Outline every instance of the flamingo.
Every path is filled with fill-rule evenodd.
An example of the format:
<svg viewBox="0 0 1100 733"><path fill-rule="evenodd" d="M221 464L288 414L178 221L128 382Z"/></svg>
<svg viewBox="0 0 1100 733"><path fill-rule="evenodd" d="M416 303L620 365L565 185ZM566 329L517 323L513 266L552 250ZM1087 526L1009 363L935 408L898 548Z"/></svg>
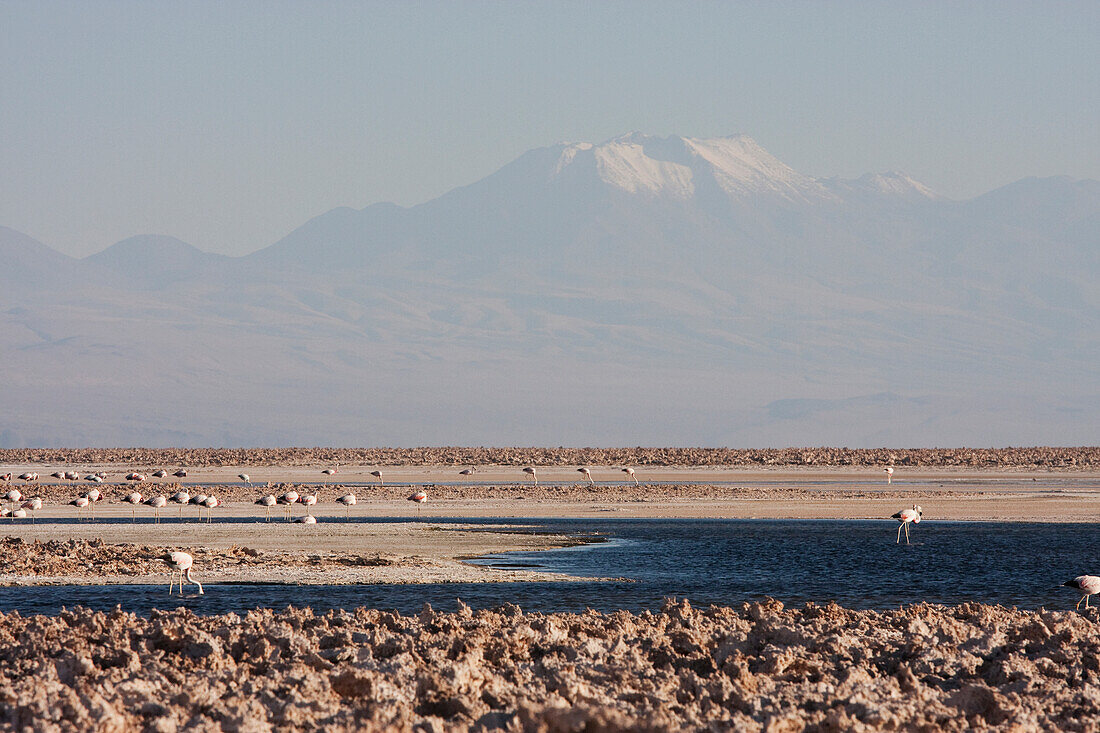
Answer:
<svg viewBox="0 0 1100 733"><path fill-rule="evenodd" d="M476 471L476 469L472 467L461 470L459 473L461 475L468 476L473 475Z"/></svg>
<svg viewBox="0 0 1100 733"><path fill-rule="evenodd" d="M296 503L299 497L299 493L294 490L290 490L277 498L277 503L286 507L286 516L289 521L291 515L291 506Z"/></svg>
<svg viewBox="0 0 1100 733"><path fill-rule="evenodd" d="M197 507L197 517L201 522L201 511L207 498L207 494L200 493L195 495L191 496L188 503Z"/></svg>
<svg viewBox="0 0 1100 733"><path fill-rule="evenodd" d="M22 509L31 511L32 524L35 523L34 513L42 508L43 504L42 500L39 498L32 498L21 505Z"/></svg>
<svg viewBox="0 0 1100 733"><path fill-rule="evenodd" d="M152 472L152 476L156 478L161 479L168 477L168 472L163 469L157 469L156 471Z"/></svg>
<svg viewBox="0 0 1100 733"><path fill-rule="evenodd" d="M202 505L208 509L208 523L212 522L212 510L218 506L222 506L222 502L214 496L207 496Z"/></svg>
<svg viewBox="0 0 1100 733"><path fill-rule="evenodd" d="M179 573L179 579L180 595L183 594L182 587L185 577L187 582L195 583L198 587L198 594L202 595L204 592L201 583L191 577L191 570L194 564L193 557L188 553L177 551L167 552L160 558L174 571ZM175 578L173 575L170 585L169 593L171 594L173 585L175 584Z"/></svg>
<svg viewBox="0 0 1100 733"><path fill-rule="evenodd" d="M356 497L353 493L349 493L340 497L335 500L336 502L344 505L346 509L346 521L350 516L350 507L356 505Z"/></svg>
<svg viewBox="0 0 1100 733"><path fill-rule="evenodd" d="M183 468L180 468L171 475L177 478L185 478L188 474L187 470Z"/></svg>
<svg viewBox="0 0 1100 733"><path fill-rule="evenodd" d="M90 474L92 475L85 476L84 480L98 484L103 482L105 480L97 474Z"/></svg>
<svg viewBox="0 0 1100 733"><path fill-rule="evenodd" d="M81 496L87 498L91 507L91 518L94 522L94 505L105 498L98 488L93 488Z"/></svg>
<svg viewBox="0 0 1100 733"><path fill-rule="evenodd" d="M586 477L591 485L594 485L594 482L591 473L590 469L586 467L582 467L577 469L577 471Z"/></svg>
<svg viewBox="0 0 1100 733"><path fill-rule="evenodd" d="M311 507L317 505L317 498L316 494L312 495L302 495L298 501L302 504L307 507ZM308 508L307 513L308 515Z"/></svg>
<svg viewBox="0 0 1100 733"><path fill-rule="evenodd" d="M136 492L132 492L122 499L123 502L131 504L132 508L132 523L136 522L136 506L143 502L143 498L141 494L135 491Z"/></svg>
<svg viewBox="0 0 1100 733"><path fill-rule="evenodd" d="M911 523L920 523L922 516L922 508L916 504L911 509L907 509L900 511L891 516L900 522L898 533L897 543L900 543L900 538L903 527L908 544L910 544L909 539L909 532L908 525Z"/></svg>
<svg viewBox="0 0 1100 733"><path fill-rule="evenodd" d="M533 467L526 467L522 469L524 473L529 475L533 478L534 482L534 486L538 486L537 470Z"/></svg>
<svg viewBox="0 0 1100 733"><path fill-rule="evenodd" d="M326 486L328 478L338 473L338 463L336 466L331 468L327 468L322 470L322 474L326 476L325 480Z"/></svg>
<svg viewBox="0 0 1100 733"><path fill-rule="evenodd" d="M36 472L25 472L18 476L19 479L24 481L25 484L33 482L37 482L39 479L39 474Z"/></svg>
<svg viewBox="0 0 1100 733"><path fill-rule="evenodd" d="M94 474L102 480L106 480L108 477L107 473L103 471L99 471L101 472L97 472Z"/></svg>
<svg viewBox="0 0 1100 733"><path fill-rule="evenodd" d="M26 510L22 508L18 508L11 511L11 515L13 522L15 518L26 518L28 515Z"/></svg>
<svg viewBox="0 0 1100 733"><path fill-rule="evenodd" d="M624 467L620 470L625 473L633 479L635 484L638 485L638 479L636 478L635 471L632 467Z"/></svg>
<svg viewBox="0 0 1100 733"><path fill-rule="evenodd" d="M371 475L379 479L380 486L384 486L383 476L380 470L370 471L370 475Z"/></svg>
<svg viewBox="0 0 1100 733"><path fill-rule="evenodd" d="M419 490L407 498L407 500L417 503L418 519L420 514L421 505L427 501L428 497L425 491Z"/></svg>
<svg viewBox="0 0 1100 733"><path fill-rule="evenodd" d="M252 483L249 475L245 473L238 474L238 478L247 484L252 489Z"/></svg>
<svg viewBox="0 0 1100 733"><path fill-rule="evenodd" d="M186 490L181 490L169 497L169 501L179 504L179 518L182 523L182 510L185 505L189 503L191 496Z"/></svg>
<svg viewBox="0 0 1100 733"><path fill-rule="evenodd" d="M71 505L77 507L78 513L78 521L80 521L81 515L80 510L88 506L90 502L86 496L82 496L67 502Z"/></svg>
<svg viewBox="0 0 1100 733"><path fill-rule="evenodd" d="M51 472L50 476L59 480L64 480L66 477L66 473L61 471L56 471L52 473Z"/></svg>
<svg viewBox="0 0 1100 733"><path fill-rule="evenodd" d="M75 471L67 471L63 474L65 479L71 481L75 481L79 479L79 474Z"/></svg>
<svg viewBox="0 0 1100 733"><path fill-rule="evenodd" d="M295 523L316 524L317 522L316 518L311 515L307 514L306 515L294 518L292 521Z"/></svg>
<svg viewBox="0 0 1100 733"><path fill-rule="evenodd" d="M155 516L155 522L159 524L160 518L159 510L168 504L167 497L166 498L163 494L146 499L143 504L153 507Z"/></svg>
<svg viewBox="0 0 1100 733"><path fill-rule="evenodd" d="M1076 609L1078 611L1082 600L1084 600L1086 608L1089 608L1088 597L1094 594L1100 593L1100 577L1089 575L1083 575L1075 578L1062 584L1063 587L1071 587L1079 591L1082 597L1077 604Z"/></svg>
<svg viewBox="0 0 1100 733"><path fill-rule="evenodd" d="M143 482L147 480L147 478L143 473L133 472L126 475L125 479L131 482L138 483Z"/></svg>
<svg viewBox="0 0 1100 733"><path fill-rule="evenodd" d="M269 494L262 497L254 502L254 503L265 507L265 521L270 521L270 508L276 504L278 499L273 495Z"/></svg>
<svg viewBox="0 0 1100 733"><path fill-rule="evenodd" d="M12 479L12 474L9 472L5 474L0 474L0 480L6 483L10 483Z"/></svg>
<svg viewBox="0 0 1100 733"><path fill-rule="evenodd" d="M891 466L883 469L883 470L887 477L888 484L892 484L892 476L894 472L894 468Z"/></svg>
<svg viewBox="0 0 1100 733"><path fill-rule="evenodd" d="M22 495L20 491L12 487L2 498L11 503L11 511L14 511L16 502L18 502L22 499Z"/></svg>

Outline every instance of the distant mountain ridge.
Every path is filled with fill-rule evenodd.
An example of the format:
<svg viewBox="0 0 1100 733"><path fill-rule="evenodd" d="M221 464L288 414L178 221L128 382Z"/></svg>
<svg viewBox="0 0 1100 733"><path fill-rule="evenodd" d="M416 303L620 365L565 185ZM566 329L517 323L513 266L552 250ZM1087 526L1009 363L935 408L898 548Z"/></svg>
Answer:
<svg viewBox="0 0 1100 733"><path fill-rule="evenodd" d="M339 208L310 220L273 245L241 258L205 253L172 237L141 234L82 260L71 259L19 233L0 228L0 249L7 275L0 307L0 341L9 347L0 374L9 386L0 445L576 444L769 445L1083 444L1100 429L1100 345L1094 335L1100 327L1100 181L1025 179L967 201L949 201L900 171L820 180L794 171L745 135L708 139L629 133L601 143L563 143L533 150L481 180L412 208L379 203L360 210Z"/></svg>

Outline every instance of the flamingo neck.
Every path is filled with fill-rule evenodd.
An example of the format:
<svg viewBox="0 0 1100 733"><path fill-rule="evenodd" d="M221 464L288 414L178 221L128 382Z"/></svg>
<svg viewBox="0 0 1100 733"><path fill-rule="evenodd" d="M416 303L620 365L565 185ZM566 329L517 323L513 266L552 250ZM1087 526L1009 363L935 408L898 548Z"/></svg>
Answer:
<svg viewBox="0 0 1100 733"><path fill-rule="evenodd" d="M185 570L185 577L187 581L196 584L198 587L198 594L204 594L203 588L201 584L196 580L191 577L191 569L190 567Z"/></svg>

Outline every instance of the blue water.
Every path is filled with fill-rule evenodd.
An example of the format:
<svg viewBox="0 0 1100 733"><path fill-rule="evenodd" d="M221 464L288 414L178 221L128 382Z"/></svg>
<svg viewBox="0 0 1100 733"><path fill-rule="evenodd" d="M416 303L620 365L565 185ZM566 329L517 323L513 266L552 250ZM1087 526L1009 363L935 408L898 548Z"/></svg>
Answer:
<svg viewBox="0 0 1100 733"><path fill-rule="evenodd" d="M911 528L912 545L895 544L897 523L880 521L700 520L527 520L515 520L516 528L599 537L607 541L566 549L485 556L479 562L492 566L536 569L576 576L617 578L609 582L581 582L326 586L206 584L206 595L167 596L167 586L0 587L0 610L56 614L63 606L116 607L145 614L152 608L189 607L197 613L241 612L258 607L309 606L316 610L365 606L415 613L428 601L437 609L455 610L458 598L476 609L512 603L533 611L657 610L667 597L689 598L694 604L735 604L771 596L788 604L835 601L850 607L884 609L923 601L947 603L978 601L1030 608L1070 608L1079 599L1074 591L1057 586L1078 574L1100 572L1096 558L1098 533L1095 525L1020 523L925 522ZM497 526L510 522L494 519L483 522Z"/></svg>

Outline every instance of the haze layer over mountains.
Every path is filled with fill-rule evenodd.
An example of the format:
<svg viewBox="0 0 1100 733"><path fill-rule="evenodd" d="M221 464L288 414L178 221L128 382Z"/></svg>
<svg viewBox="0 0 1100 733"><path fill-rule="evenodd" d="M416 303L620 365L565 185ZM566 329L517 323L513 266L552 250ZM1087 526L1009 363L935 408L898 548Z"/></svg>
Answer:
<svg viewBox="0 0 1100 733"><path fill-rule="evenodd" d="M265 249L239 259L206 253L168 236L136 236L80 261L14 231L0 228L0 259L6 269L0 304L3 399L0 446L435 445L695 445L752 447L822 444L857 446L1084 444L1100 433L1100 181L1027 178L968 201L948 201L901 173L869 174L855 180L815 179L792 170L744 135L710 140L630 134L600 144L562 144L530 151L489 177L411 209L387 204L330 210Z"/></svg>

